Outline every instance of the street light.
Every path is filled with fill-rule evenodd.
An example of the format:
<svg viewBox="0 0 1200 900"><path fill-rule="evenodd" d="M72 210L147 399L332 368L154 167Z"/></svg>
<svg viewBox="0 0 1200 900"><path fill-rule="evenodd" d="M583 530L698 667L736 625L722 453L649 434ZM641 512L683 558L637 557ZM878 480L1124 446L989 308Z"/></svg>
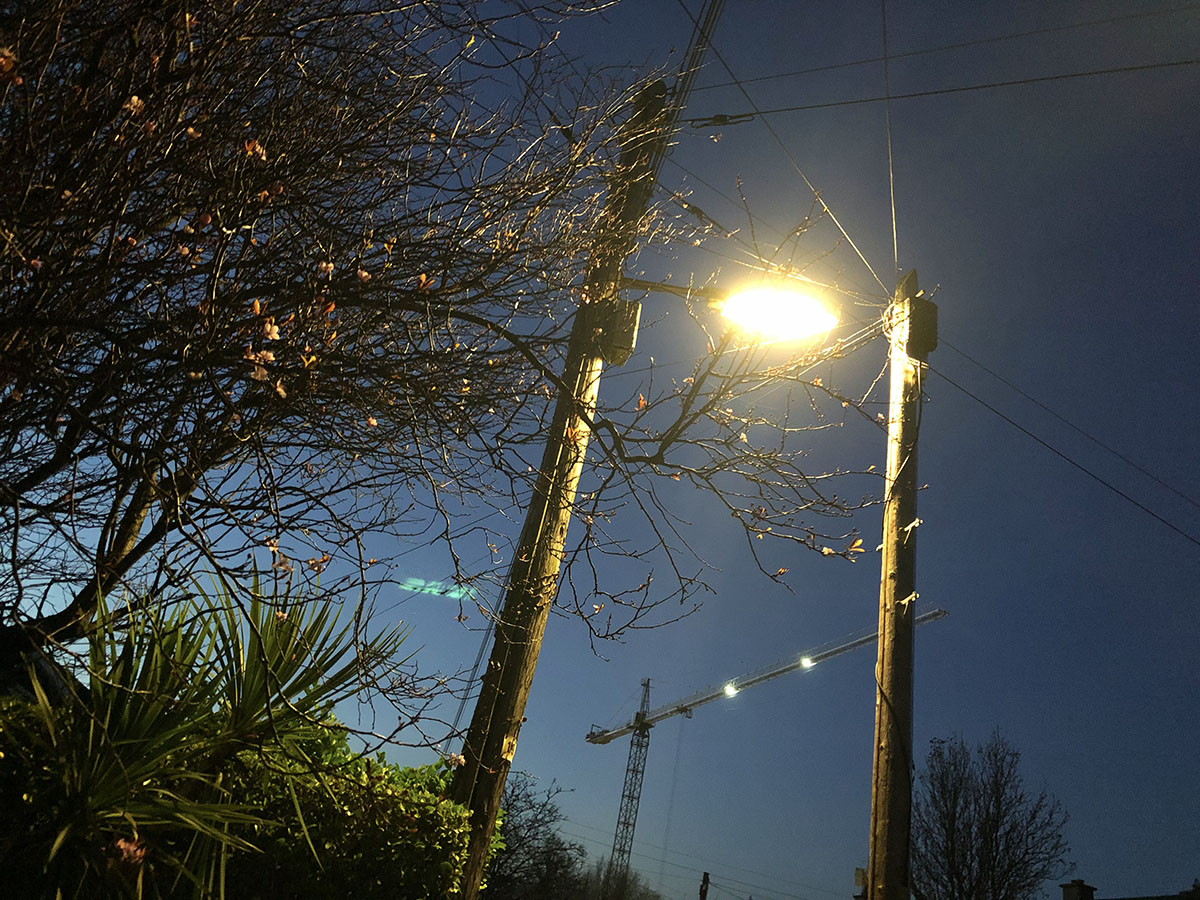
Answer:
<svg viewBox="0 0 1200 900"><path fill-rule="evenodd" d="M828 332L837 324L839 318L811 293L799 291L785 283L763 283L741 290L718 304L722 315L740 331L752 337L776 341L804 339Z"/></svg>

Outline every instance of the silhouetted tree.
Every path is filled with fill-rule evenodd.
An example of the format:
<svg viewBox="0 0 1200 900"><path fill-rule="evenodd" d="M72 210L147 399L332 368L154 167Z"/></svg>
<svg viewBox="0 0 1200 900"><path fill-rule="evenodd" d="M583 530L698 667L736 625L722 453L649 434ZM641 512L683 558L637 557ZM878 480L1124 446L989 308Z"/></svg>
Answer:
<svg viewBox="0 0 1200 900"><path fill-rule="evenodd" d="M608 868L607 858L600 858L587 873L581 897L585 900L662 900L662 895L649 887L642 875L635 870L629 869L618 879L612 878Z"/></svg>
<svg viewBox="0 0 1200 900"><path fill-rule="evenodd" d="M1043 882L1067 871L1068 844L1062 833L1068 817L1058 801L1044 791L1034 794L1026 790L1019 768L1020 753L997 733L972 753L961 738L933 741L913 804L911 877L914 897L920 900L1027 900L1038 895Z"/></svg>
<svg viewBox="0 0 1200 900"><path fill-rule="evenodd" d="M585 852L582 846L566 841L558 834L557 826L565 818L555 799L562 789L552 783L544 792L537 789L535 779L525 772L511 773L506 781L502 804L504 816L499 830L504 846L491 861L487 870L486 897L490 900L575 900L580 897L584 880L583 863Z"/></svg>

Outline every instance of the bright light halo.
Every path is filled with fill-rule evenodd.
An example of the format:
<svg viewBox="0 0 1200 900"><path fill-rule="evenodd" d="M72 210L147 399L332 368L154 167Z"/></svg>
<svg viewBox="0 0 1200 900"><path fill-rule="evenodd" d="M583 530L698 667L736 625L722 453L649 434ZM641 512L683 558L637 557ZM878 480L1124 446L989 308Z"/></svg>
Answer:
<svg viewBox="0 0 1200 900"><path fill-rule="evenodd" d="M742 291L728 298L722 305L721 313L739 329L761 340L796 340L829 332L837 323L837 317L811 295L769 286L759 286Z"/></svg>

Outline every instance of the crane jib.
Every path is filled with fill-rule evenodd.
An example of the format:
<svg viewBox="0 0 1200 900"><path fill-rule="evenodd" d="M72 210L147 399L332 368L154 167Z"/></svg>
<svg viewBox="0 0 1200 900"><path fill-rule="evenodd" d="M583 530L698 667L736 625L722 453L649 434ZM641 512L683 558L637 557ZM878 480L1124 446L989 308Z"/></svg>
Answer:
<svg viewBox="0 0 1200 900"><path fill-rule="evenodd" d="M647 730L662 720L678 714L689 716L696 707L720 698L734 695L745 689L795 671L810 668L819 663L874 642L878 632L873 630L832 647L828 644L727 681L671 703L657 707L642 715L640 711L631 721L617 728L605 730L594 727L584 740L594 744L606 744L617 738L642 730ZM921 625L941 619L949 614L944 610L936 609L917 616L913 624Z"/></svg>

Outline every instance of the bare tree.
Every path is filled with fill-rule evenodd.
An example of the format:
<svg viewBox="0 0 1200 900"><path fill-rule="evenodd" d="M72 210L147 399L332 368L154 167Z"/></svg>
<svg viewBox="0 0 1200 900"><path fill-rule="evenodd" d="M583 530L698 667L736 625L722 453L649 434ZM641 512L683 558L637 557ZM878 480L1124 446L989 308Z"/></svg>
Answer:
<svg viewBox="0 0 1200 900"><path fill-rule="evenodd" d="M1019 770L1020 753L997 733L973 754L961 738L934 741L920 777L921 789L913 800L912 880L914 896L921 900L1027 900L1038 895L1044 881L1067 872L1069 847L1062 833L1069 818L1057 800L1045 792L1029 793Z"/></svg>
<svg viewBox="0 0 1200 900"><path fill-rule="evenodd" d="M627 117L631 86L601 92L555 57L546 23L587 9L564 1L511 7L489 19L468 0L398 5L351 0L20 0L0 16L0 509L2 650L69 641L85 630L101 595L131 585L145 598L201 567L244 583L257 565L310 584L317 597L351 586L365 598L397 576L388 563L404 542L442 541L465 591L495 567L473 568L462 559L506 540L482 520L493 510L509 513L525 504L572 317L583 302L587 253L598 238L616 134ZM686 532L657 488L668 477L702 486L744 525L751 551L759 538L793 540L827 555L852 556L861 549L849 528L820 529L818 516L846 516L855 506L802 466L804 432L830 424L812 413L829 389L807 376L804 358L766 372L760 355L708 334L698 314L702 357L690 377L656 380L655 370L598 412L588 483L578 502L584 528L571 554L559 603L603 639L671 617L646 615L670 599L686 605L703 583L704 562L688 556ZM655 538L633 550L610 525L622 506L642 514ZM598 575L607 553L643 560L644 576L616 587ZM795 388L784 416L755 412L753 396L767 384ZM682 227L653 212L637 226L641 244L668 244ZM650 587L650 572L664 561L675 580ZM759 562L771 578L784 570Z"/></svg>
<svg viewBox="0 0 1200 900"><path fill-rule="evenodd" d="M488 867L486 896L492 900L565 900L579 896L584 878L583 862L586 855L582 846L565 840L557 833L564 816L555 799L563 789L553 783L544 790L539 790L533 777L523 772L510 773L505 785L503 800L504 818L499 830L505 846L491 860Z"/></svg>

